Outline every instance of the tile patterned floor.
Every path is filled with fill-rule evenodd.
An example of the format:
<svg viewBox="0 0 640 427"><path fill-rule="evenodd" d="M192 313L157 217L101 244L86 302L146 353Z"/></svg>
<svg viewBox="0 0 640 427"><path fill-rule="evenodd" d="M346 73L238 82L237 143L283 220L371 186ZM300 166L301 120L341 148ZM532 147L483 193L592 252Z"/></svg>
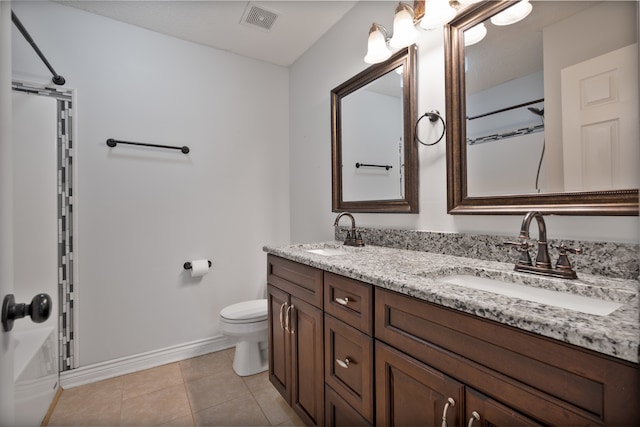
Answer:
<svg viewBox="0 0 640 427"><path fill-rule="evenodd" d="M302 422L270 383L266 372L248 377L239 377L232 370L233 349L230 349L74 388L63 391L47 425L52 426L304 426Z"/></svg>

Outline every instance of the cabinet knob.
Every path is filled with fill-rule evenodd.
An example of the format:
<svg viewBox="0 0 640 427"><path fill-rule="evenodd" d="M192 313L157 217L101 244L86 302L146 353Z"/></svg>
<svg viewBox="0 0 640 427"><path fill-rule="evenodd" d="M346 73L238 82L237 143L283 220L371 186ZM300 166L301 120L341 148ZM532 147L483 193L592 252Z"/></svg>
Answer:
<svg viewBox="0 0 640 427"><path fill-rule="evenodd" d="M349 298L347 297L342 298L336 297L335 300L338 304L345 306L348 305L349 301Z"/></svg>
<svg viewBox="0 0 640 427"><path fill-rule="evenodd" d="M341 367L347 369L349 366L351 362L351 361L347 356L344 361L339 359L336 359L336 363Z"/></svg>
<svg viewBox="0 0 640 427"><path fill-rule="evenodd" d="M470 418L468 422L468 426L466 427L472 427L475 420L476 421L480 421L480 415L475 411L473 411Z"/></svg>
<svg viewBox="0 0 640 427"><path fill-rule="evenodd" d="M450 406L455 406L455 400L449 396L443 410L442 421L441 427L447 427L447 413Z"/></svg>

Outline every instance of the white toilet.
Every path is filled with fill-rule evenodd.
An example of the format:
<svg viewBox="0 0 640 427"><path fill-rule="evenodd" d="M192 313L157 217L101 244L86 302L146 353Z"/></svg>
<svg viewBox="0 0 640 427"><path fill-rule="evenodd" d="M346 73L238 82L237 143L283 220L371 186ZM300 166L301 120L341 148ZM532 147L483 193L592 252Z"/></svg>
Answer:
<svg viewBox="0 0 640 427"><path fill-rule="evenodd" d="M267 298L242 302L230 305L222 309L220 313L220 325L222 334L237 339L233 364L234 371L241 376L253 375L268 369L268 356L267 352L268 338L267 334L268 326L268 305Z"/></svg>

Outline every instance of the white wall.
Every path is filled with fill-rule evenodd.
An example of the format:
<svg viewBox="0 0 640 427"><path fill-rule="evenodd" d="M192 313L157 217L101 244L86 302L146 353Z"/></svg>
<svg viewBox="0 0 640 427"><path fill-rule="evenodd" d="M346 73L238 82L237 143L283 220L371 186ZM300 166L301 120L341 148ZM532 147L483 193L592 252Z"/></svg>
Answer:
<svg viewBox="0 0 640 427"><path fill-rule="evenodd" d="M521 135L467 145L467 193L471 196L522 194L534 194L541 188L543 193L549 191L544 181L546 163L543 154L545 132L534 133ZM472 117L511 106L518 105L535 100L544 98L543 72L539 71L492 87L472 94L468 94L466 100L467 116ZM523 107L467 121L467 138L474 139L492 135L508 133L520 129L543 125L542 118ZM544 101L530 106L537 108L544 109ZM540 165L540 180L536 180Z"/></svg>
<svg viewBox="0 0 640 427"><path fill-rule="evenodd" d="M330 90L367 67L363 60L366 51L366 34L373 21L391 29L396 2L361 1L338 23L290 68L291 114L290 148L291 157L291 238L296 242L333 239L333 221L336 215L331 211L330 130ZM483 233L515 236L522 220L520 216L448 215L446 211L446 169L445 146L444 141L435 146L427 147L420 146L420 214L355 214L358 226L379 226L425 230L430 231ZM555 216L547 218L547 227L550 238L560 238L602 241L639 242L639 223L637 217L595 217ZM418 114L434 109L445 112L444 53L443 30L423 31L418 42Z"/></svg>
<svg viewBox="0 0 640 427"><path fill-rule="evenodd" d="M227 304L262 296L266 285L264 244L289 242L288 147L288 69L183 41L50 2L16 2L12 7L54 67L76 91L76 203L75 207L79 329L78 333L80 366L219 336L218 313ZM13 30L13 78L47 83L51 76L21 35ZM188 156L176 151L121 146L111 149L104 142L108 138L172 145L187 145L192 150ZM183 268L184 261L204 257L214 261L210 273L201 279L191 279Z"/></svg>

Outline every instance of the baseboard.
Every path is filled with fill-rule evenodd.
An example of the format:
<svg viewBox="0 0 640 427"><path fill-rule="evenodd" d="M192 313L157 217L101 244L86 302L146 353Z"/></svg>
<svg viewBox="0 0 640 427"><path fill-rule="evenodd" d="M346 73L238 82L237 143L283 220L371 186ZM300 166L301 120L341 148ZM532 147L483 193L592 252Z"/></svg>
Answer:
<svg viewBox="0 0 640 427"><path fill-rule="evenodd" d="M196 341L184 344L125 357L78 368L60 373L60 383L63 388L67 389L126 374L210 353L233 347L235 343L226 337L221 335L210 339Z"/></svg>

